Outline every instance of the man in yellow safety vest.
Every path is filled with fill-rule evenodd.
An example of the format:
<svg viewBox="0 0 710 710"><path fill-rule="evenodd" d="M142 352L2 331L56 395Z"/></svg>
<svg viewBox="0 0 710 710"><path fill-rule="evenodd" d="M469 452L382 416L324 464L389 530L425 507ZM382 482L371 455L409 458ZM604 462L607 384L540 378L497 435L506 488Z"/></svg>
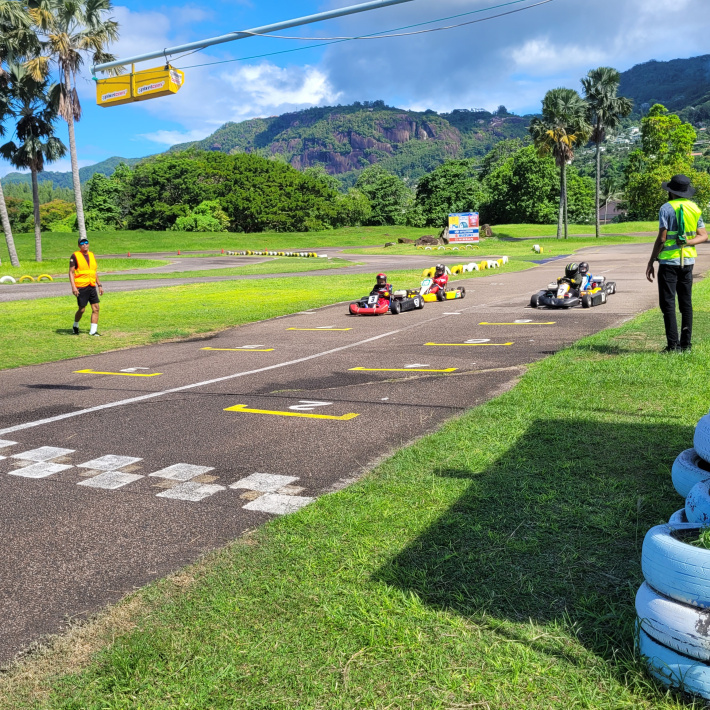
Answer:
<svg viewBox="0 0 710 710"><path fill-rule="evenodd" d="M73 325L73 331L74 335L79 335L79 323L85 311L86 305L90 302L92 311L91 316L90 336L101 336L98 332L99 306L99 295L103 295L103 289L97 275L97 264L94 254L89 251L89 241L85 238L80 238L78 244L80 250L73 253L70 259L69 277L73 295L77 297L78 308Z"/></svg>
<svg viewBox="0 0 710 710"><path fill-rule="evenodd" d="M662 205L659 214L659 231L646 272L647 279L652 283L654 276L654 260L659 260L658 276L659 304L663 314L667 343L664 352L687 351L691 349L692 323L693 316L692 296L693 267L697 253L695 246L708 240L708 236L702 216L702 209L689 199L696 193L687 176L680 174L674 176L670 181L662 183L662 189L669 191L669 201ZM676 293L682 318L680 340L678 336L675 305Z"/></svg>

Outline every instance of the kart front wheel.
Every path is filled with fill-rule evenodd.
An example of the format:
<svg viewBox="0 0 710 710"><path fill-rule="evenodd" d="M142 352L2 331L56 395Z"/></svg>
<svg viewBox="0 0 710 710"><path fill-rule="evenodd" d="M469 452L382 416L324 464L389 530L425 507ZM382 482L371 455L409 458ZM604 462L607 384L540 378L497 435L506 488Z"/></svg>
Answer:
<svg viewBox="0 0 710 710"><path fill-rule="evenodd" d="M465 298L466 292L466 290L464 286L460 287L460 297L461 299Z"/></svg>
<svg viewBox="0 0 710 710"><path fill-rule="evenodd" d="M540 293L535 293L537 294L533 294L530 300L530 306L533 308L537 308L539 305Z"/></svg>
<svg viewBox="0 0 710 710"><path fill-rule="evenodd" d="M445 292L441 289L439 289L436 294L436 297L439 302L445 301L446 297Z"/></svg>
<svg viewBox="0 0 710 710"><path fill-rule="evenodd" d="M390 309L392 314L396 315L400 313L401 311L401 304L397 301L393 301L391 304Z"/></svg>
<svg viewBox="0 0 710 710"><path fill-rule="evenodd" d="M590 294L586 294L582 297L581 301L583 309L584 308L590 308L592 304L592 300Z"/></svg>

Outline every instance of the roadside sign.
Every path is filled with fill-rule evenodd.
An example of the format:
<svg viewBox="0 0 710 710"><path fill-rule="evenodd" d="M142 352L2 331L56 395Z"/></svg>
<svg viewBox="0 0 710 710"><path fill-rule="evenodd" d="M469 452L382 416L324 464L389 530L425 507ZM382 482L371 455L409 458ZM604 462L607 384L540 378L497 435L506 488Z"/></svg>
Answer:
<svg viewBox="0 0 710 710"><path fill-rule="evenodd" d="M479 213L475 212L457 213L449 214L449 243L479 243Z"/></svg>

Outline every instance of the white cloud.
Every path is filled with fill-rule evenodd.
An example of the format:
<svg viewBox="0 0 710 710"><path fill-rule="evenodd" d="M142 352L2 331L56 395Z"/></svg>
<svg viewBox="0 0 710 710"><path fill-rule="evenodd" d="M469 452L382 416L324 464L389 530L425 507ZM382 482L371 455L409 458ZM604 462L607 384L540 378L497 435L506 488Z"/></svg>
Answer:
<svg viewBox="0 0 710 710"><path fill-rule="evenodd" d="M139 137L144 138L153 142L170 146L175 144L196 141L203 139L209 134L209 131L196 129L191 131L184 132L167 130L159 130L151 133L139 134Z"/></svg>

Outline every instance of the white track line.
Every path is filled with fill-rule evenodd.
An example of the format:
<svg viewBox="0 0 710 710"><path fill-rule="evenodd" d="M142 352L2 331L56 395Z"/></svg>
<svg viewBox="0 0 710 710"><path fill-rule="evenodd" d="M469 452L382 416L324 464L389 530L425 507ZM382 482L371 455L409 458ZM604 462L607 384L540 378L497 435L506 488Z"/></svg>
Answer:
<svg viewBox="0 0 710 710"><path fill-rule="evenodd" d="M256 374L297 364L352 348L420 326L448 316L440 315L420 321L396 330L388 332L353 343L311 355L277 364L243 372L236 373L222 377L134 397L46 418L9 427L0 430L0 436L27 429L111 408L144 401L153 398L165 395L184 391L241 377ZM487 304L476 304L466 308L461 308L461 311L469 311L489 307L498 303L506 302L510 299L504 299L499 301Z"/></svg>

